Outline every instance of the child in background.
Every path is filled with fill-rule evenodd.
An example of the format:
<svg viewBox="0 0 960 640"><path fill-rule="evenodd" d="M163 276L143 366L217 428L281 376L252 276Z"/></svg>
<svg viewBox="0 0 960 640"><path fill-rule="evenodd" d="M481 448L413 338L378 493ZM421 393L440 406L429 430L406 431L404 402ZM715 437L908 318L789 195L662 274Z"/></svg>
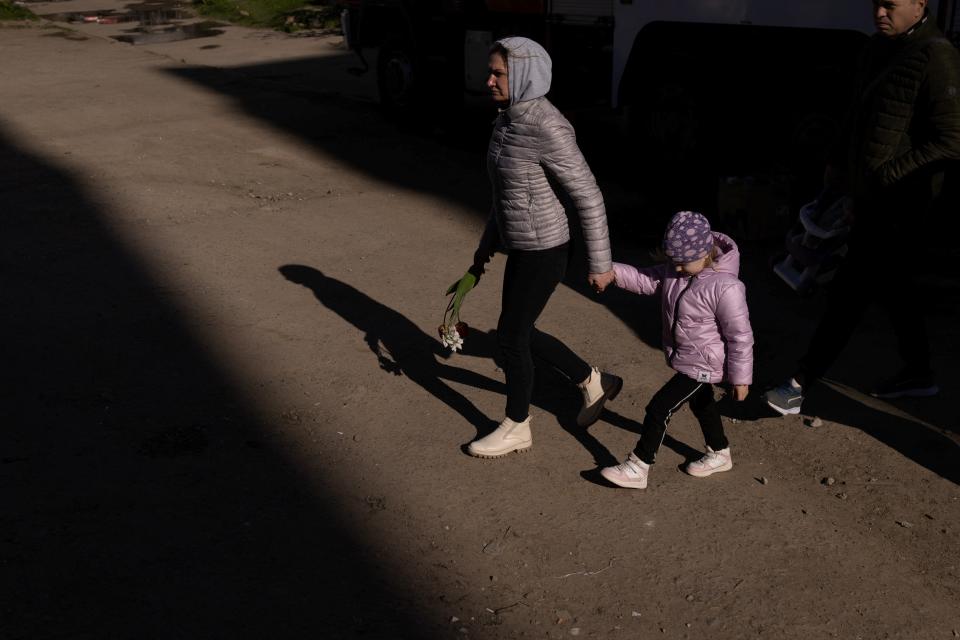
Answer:
<svg viewBox="0 0 960 640"><path fill-rule="evenodd" d="M642 269L614 262L615 284L620 288L642 295L662 294L663 346L668 365L677 372L652 398L647 407L640 441L622 464L602 469L601 476L619 487L643 489L647 486L649 469L662 442L671 416L688 402L702 429L707 447L706 455L686 466L686 472L697 478L732 469L732 458L713 393L712 384L727 382L732 386L733 397L739 402L745 399L752 381L753 339L743 283L738 279L739 251L732 239L711 229L708 221L701 213L681 212L673 216L664 237L663 250L670 263Z"/></svg>

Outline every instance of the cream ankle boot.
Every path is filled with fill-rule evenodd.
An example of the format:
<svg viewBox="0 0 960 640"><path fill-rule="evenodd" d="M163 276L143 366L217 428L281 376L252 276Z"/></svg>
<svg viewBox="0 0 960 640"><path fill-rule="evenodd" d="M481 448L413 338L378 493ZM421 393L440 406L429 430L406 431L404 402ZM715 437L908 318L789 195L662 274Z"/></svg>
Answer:
<svg viewBox="0 0 960 640"><path fill-rule="evenodd" d="M588 406L592 405L600 399L603 395L603 388L601 382L601 373L598 368L592 366L590 376L583 382L578 385L583 395L584 401L584 406Z"/></svg>
<svg viewBox="0 0 960 640"><path fill-rule="evenodd" d="M521 452L525 451L532 446L532 439L530 427L530 417L519 423L507 418L490 434L472 442L468 446L468 453L473 456L481 458L497 458L502 457L514 451Z"/></svg>
<svg viewBox="0 0 960 640"><path fill-rule="evenodd" d="M587 427L594 423L599 417L606 401L614 399L619 393L623 385L623 381L620 377L601 371L594 366L587 380L579 384L583 397L583 405L577 417L577 424L581 427Z"/></svg>

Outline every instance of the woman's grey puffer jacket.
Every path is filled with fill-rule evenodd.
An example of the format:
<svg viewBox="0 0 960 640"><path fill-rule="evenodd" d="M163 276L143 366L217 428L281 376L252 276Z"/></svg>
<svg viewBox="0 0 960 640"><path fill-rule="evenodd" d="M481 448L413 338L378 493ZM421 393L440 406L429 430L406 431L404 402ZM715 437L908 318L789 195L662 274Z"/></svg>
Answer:
<svg viewBox="0 0 960 640"><path fill-rule="evenodd" d="M501 111L495 123L487 154L487 166L493 192L492 212L478 254L484 261L491 254L497 235L506 250L539 250L553 248L571 240L565 209L556 190L564 190L576 208L583 231L590 273L605 273L613 269L603 197L592 173L577 145L573 128L563 115L543 96L549 88L550 61L545 51L532 41L521 38L509 38L501 41L510 52L508 59L512 106Z"/></svg>

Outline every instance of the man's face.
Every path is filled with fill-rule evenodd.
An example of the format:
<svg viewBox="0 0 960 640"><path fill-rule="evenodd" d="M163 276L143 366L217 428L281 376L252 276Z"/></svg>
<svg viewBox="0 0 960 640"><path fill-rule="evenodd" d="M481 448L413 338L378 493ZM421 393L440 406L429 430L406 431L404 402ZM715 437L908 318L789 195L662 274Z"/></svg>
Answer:
<svg viewBox="0 0 960 640"><path fill-rule="evenodd" d="M891 38L898 36L904 33L920 20L924 13L928 0L873 0L875 26L878 32L884 36Z"/></svg>
<svg viewBox="0 0 960 640"><path fill-rule="evenodd" d="M489 57L489 64L487 86L490 91L492 99L497 103L508 103L510 99L508 71L506 60L498 53L492 53Z"/></svg>

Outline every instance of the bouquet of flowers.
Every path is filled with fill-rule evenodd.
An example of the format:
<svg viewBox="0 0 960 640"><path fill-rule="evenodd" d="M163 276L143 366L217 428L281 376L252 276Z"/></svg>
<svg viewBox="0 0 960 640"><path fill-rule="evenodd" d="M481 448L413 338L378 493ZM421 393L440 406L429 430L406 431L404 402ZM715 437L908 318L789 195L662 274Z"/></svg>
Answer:
<svg viewBox="0 0 960 640"><path fill-rule="evenodd" d="M468 325L460 320L460 309L466 294L477 284L477 276L468 271L462 278L452 284L447 290L445 295L451 296L444 313L443 322L438 328L440 339L444 347L449 347L453 353L463 348L463 339L469 331Z"/></svg>

